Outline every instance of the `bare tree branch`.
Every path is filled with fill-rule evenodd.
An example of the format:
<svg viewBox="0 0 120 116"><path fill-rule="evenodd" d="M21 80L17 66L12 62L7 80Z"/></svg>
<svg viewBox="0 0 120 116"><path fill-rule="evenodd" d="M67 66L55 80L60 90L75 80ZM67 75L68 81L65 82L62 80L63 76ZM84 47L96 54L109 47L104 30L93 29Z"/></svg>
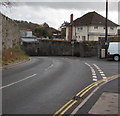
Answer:
<svg viewBox="0 0 120 116"><path fill-rule="evenodd" d="M0 5L7 7L12 7L14 4L14 2L9 2L9 0L4 1L6 2L0 2Z"/></svg>

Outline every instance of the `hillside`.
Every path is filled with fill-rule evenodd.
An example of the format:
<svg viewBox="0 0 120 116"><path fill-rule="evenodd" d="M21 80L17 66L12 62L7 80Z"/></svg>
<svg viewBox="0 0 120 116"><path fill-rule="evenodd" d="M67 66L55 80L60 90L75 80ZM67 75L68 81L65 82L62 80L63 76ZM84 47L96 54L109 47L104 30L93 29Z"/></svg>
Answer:
<svg viewBox="0 0 120 116"><path fill-rule="evenodd" d="M58 30L53 28L54 27L48 27L50 26L46 23L44 23L40 25L35 23L24 21L19 21L15 20L15 21L18 25L20 29L28 29L32 30L33 34L37 36L36 31L35 33L35 29L38 27L40 27L45 28L43 29L47 32L47 36L48 34L50 38L52 37L53 33L58 33L59 31Z"/></svg>
<svg viewBox="0 0 120 116"><path fill-rule="evenodd" d="M29 29L33 31L34 31L36 27L41 26L39 25L31 22L23 21L19 21L15 20L15 21L18 25L20 29Z"/></svg>

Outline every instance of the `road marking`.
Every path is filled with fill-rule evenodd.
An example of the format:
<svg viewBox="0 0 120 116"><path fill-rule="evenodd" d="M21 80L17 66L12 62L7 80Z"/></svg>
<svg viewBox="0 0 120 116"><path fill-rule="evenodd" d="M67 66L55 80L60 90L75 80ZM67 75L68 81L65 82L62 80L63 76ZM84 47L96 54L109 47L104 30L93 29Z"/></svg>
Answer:
<svg viewBox="0 0 120 116"><path fill-rule="evenodd" d="M103 79L106 79L108 77L103 77Z"/></svg>
<svg viewBox="0 0 120 116"><path fill-rule="evenodd" d="M105 82L96 87L93 91L93 92L90 93L83 101L83 102L78 105L71 114L70 116L72 116L77 113L80 108L87 102L90 98L100 87L109 82L119 77L120 75L120 74L116 75L112 76L107 78L110 79L108 82ZM103 80L103 79L102 78L102 80Z"/></svg>
<svg viewBox="0 0 120 116"><path fill-rule="evenodd" d="M61 116L73 106L77 101L76 100L71 104L63 111L61 113L59 116Z"/></svg>
<svg viewBox="0 0 120 116"><path fill-rule="evenodd" d="M105 74L101 74L102 78L104 78L102 77L106 75Z"/></svg>
<svg viewBox="0 0 120 116"><path fill-rule="evenodd" d="M105 72L99 71L100 74L103 74Z"/></svg>
<svg viewBox="0 0 120 116"><path fill-rule="evenodd" d="M102 79L89 85L86 87L75 96L83 97L82 96L84 95L90 90L94 87L97 86L92 92L93 93L91 93L86 97L87 98L82 101L84 102L81 102L77 108L71 113L72 115L77 113L77 112L87 101L100 87L108 82L109 82L116 78L120 77L120 74L116 75L110 77L107 77L107 79L109 81L105 81L106 79ZM53 115L54 116L60 113L60 115L58 116L60 116L66 113L68 110L69 109L78 101L71 99L73 100L71 100L67 103L61 108L60 109L60 110L56 111L58 112ZM69 106L66 105L70 104L69 105ZM99 86L97 85L100 84ZM75 102L70 102L73 101ZM64 111L61 110L63 110L64 108Z"/></svg>
<svg viewBox="0 0 120 116"><path fill-rule="evenodd" d="M78 96L83 92L93 85L95 84L94 83L90 84L90 85L86 87L78 93L75 95Z"/></svg>
<svg viewBox="0 0 120 116"><path fill-rule="evenodd" d="M78 108L75 108L73 112L72 112L70 116L72 116L78 112L78 111L88 100L98 89L100 87L98 87L90 94L88 94L90 95L85 98L87 99L83 99L85 100L76 107Z"/></svg>
<svg viewBox="0 0 120 116"><path fill-rule="evenodd" d="M37 75L38 74L34 74L32 75L20 80L7 85L0 87L0 89L4 89L5 88L16 84L26 80L33 77Z"/></svg>
<svg viewBox="0 0 120 116"><path fill-rule="evenodd" d="M74 100L71 100L68 102L56 112L53 116L57 115L58 114L69 104Z"/></svg>
<svg viewBox="0 0 120 116"><path fill-rule="evenodd" d="M93 77L93 79L98 77L93 75L92 77Z"/></svg>
<svg viewBox="0 0 120 116"><path fill-rule="evenodd" d="M109 77L106 77L105 79L101 79L101 80L95 82L86 87L86 88L79 92L76 96L78 95L78 96L82 97L83 95L88 92L88 90L90 90L90 88L92 89L93 87L97 86L99 84L107 80L112 79L112 78L116 78L120 76L120 74ZM78 94L79 94L79 95Z"/></svg>
<svg viewBox="0 0 120 116"><path fill-rule="evenodd" d="M96 75L96 73L92 73L92 75Z"/></svg>
<svg viewBox="0 0 120 116"><path fill-rule="evenodd" d="M53 67L55 65L52 64L47 68L44 70L46 71Z"/></svg>
<svg viewBox="0 0 120 116"><path fill-rule="evenodd" d="M96 73L93 67L91 66L89 66L91 65L85 62L86 65L90 67L92 74L93 81L97 81L97 78Z"/></svg>
<svg viewBox="0 0 120 116"><path fill-rule="evenodd" d="M102 77L104 80L106 76L105 75L103 71L95 64L93 64L98 70L98 71Z"/></svg>
<svg viewBox="0 0 120 116"><path fill-rule="evenodd" d="M93 81L99 81L97 79L93 79Z"/></svg>

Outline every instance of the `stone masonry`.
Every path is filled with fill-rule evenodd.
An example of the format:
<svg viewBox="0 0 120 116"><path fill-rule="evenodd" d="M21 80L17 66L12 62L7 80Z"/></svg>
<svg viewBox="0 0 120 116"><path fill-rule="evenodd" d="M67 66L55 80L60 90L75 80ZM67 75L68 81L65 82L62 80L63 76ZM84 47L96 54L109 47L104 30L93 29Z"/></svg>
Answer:
<svg viewBox="0 0 120 116"><path fill-rule="evenodd" d="M19 28L16 22L15 22L11 19L7 17L0 13L0 41L2 44L2 49L6 49L11 48L15 45L19 44L20 42L20 33Z"/></svg>

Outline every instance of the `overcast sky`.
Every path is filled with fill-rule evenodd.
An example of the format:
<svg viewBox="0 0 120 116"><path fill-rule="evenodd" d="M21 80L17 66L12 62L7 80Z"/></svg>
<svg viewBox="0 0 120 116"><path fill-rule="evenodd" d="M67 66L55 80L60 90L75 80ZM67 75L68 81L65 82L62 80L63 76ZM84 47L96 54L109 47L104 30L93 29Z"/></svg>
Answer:
<svg viewBox="0 0 120 116"><path fill-rule="evenodd" d="M49 24L49 26L53 27L57 29L59 28L61 24L65 21L68 21L69 23L70 18L70 14L74 13L74 19L80 17L86 13L90 12L95 11L104 16L105 18L105 0L89 0L89 3L88 0L66 0L66 2L62 2L65 0L57 0L57 2L54 0L44 0L44 3L43 0L34 0L34 3L33 0L29 0L29 3L28 0L24 0L24 3L23 0L9 0L16 3L14 3L13 7L7 8L0 6L1 12L11 18L14 19L27 21L35 23L42 24L45 22ZM109 0L109 16L108 14L109 19L116 23L118 23L118 1L120 0ZM20 2L15 2L17 1L19 1Z"/></svg>

